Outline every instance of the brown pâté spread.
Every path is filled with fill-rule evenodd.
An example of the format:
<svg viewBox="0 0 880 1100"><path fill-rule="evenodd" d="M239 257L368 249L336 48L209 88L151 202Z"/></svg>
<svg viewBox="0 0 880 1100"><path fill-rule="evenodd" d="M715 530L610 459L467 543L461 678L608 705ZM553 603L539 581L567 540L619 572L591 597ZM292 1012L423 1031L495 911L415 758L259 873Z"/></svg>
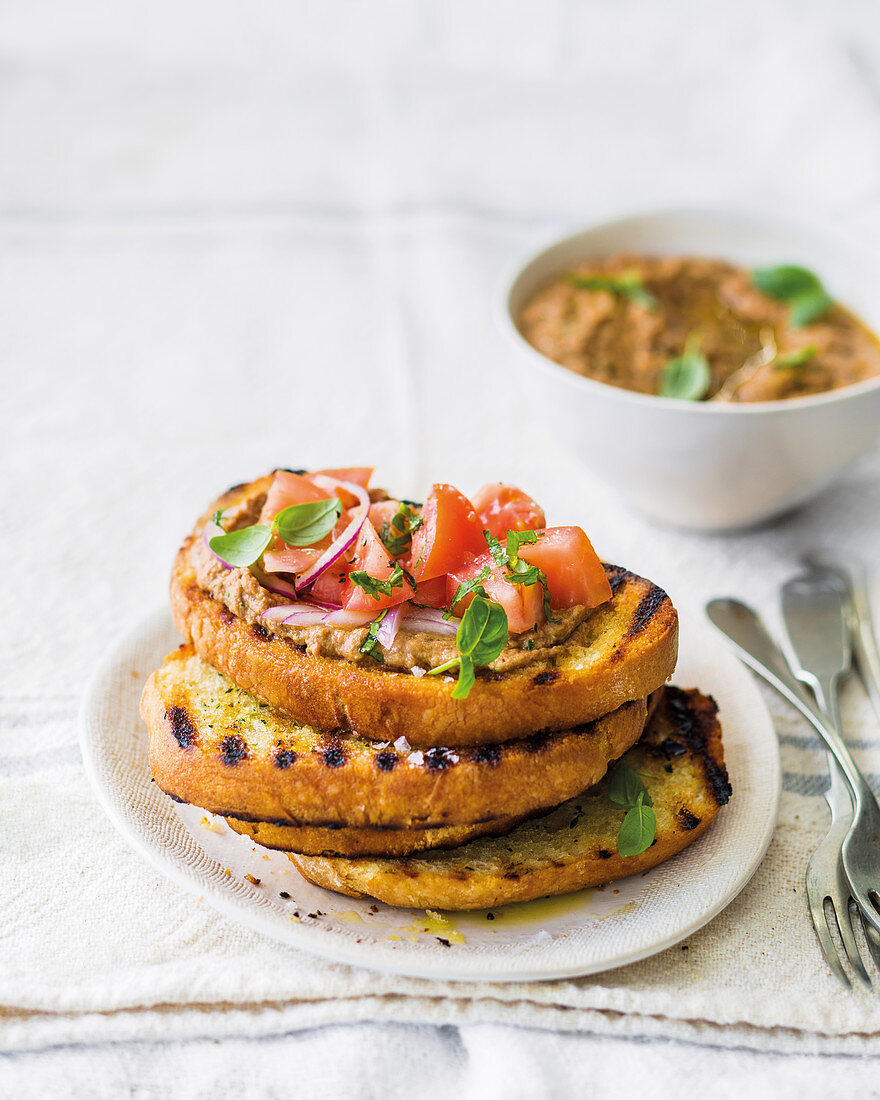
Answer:
<svg viewBox="0 0 880 1100"><path fill-rule="evenodd" d="M664 366L685 351L689 338L696 338L709 366L711 379L701 399L738 402L774 401L833 390L880 375L880 341L860 320L837 303L801 328L792 323L790 305L758 290L749 270L711 258L619 254L575 269L544 287L527 303L518 320L520 331L533 347L562 366L597 381L646 394L660 394ZM598 277L635 276L648 296L630 296L607 289L574 285Z"/></svg>
<svg viewBox="0 0 880 1100"><path fill-rule="evenodd" d="M190 550L199 586L234 614L249 624L258 623L263 612L271 607L291 602L287 598L268 591L247 568L226 568L209 552L198 531ZM509 634L507 647L489 668L500 672L533 665L545 665L555 648L563 644L592 611L583 606L554 611L554 619L522 635ZM375 664L359 650L367 636L368 628L337 627L327 624L305 626L271 622L271 632L299 646L310 655L341 659L366 665ZM402 629L391 647L383 648L383 668L426 671L458 656L455 638ZM261 493L238 505L226 509L223 520L227 531L233 531L257 522L266 498Z"/></svg>

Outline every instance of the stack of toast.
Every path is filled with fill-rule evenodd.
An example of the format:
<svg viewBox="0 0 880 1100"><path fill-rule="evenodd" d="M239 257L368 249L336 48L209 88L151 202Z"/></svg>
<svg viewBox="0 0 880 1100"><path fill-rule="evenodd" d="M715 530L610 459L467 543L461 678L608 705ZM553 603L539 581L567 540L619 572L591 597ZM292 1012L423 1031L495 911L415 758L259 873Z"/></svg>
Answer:
<svg viewBox="0 0 880 1100"><path fill-rule="evenodd" d="M261 845L286 852L305 879L343 894L432 909L487 908L607 883L663 862L701 835L730 796L715 703L700 691L669 687L677 655L677 615L667 595L653 583L616 566L604 565L611 598L584 614L561 642L537 647L529 657L480 667L467 698L454 698L455 675L427 675L425 668L395 666L358 649L347 657L345 636L328 651L326 626L286 633L272 617L255 611L254 597L283 607L285 598L261 572L211 563L204 532L223 513L232 527L261 515L273 475L231 490L211 505L180 549L173 568L171 598L174 620L186 642L149 678L141 707L150 735L150 765L157 784L172 798L223 816L234 830ZM635 853L618 842L627 808L615 791L624 772L638 775L654 819L654 839Z"/></svg>

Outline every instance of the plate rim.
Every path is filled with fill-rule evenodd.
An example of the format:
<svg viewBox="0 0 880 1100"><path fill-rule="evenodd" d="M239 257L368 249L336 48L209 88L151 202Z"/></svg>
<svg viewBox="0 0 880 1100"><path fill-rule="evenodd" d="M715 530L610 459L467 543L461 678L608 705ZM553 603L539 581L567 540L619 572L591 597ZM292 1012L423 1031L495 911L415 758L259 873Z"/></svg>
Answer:
<svg viewBox="0 0 880 1100"><path fill-rule="evenodd" d="M774 722L760 692L744 666L716 639L725 664L741 672L740 682L749 689L770 734L766 741L776 750L768 754L776 777L762 837L751 860L742 867L733 887L688 923L649 944L616 954L608 959L554 966L546 962L512 971L496 971L486 956L474 956L471 965L461 967L464 957L457 952L458 966L448 957L422 955L407 961L406 943L384 949L374 942L364 947L323 927L290 922L287 936L280 936L278 926L255 907L212 883L203 881L179 859L141 834L128 820L99 774L98 760L90 733L95 725L94 716L104 692L104 684L120 663L122 651L139 637L169 624L171 612L163 603L115 638L102 654L87 682L78 713L78 736L86 777L103 811L135 852L171 881L228 918L287 947L304 950L320 957L383 973L405 977L460 982L488 981L502 983L561 980L601 973L636 963L670 948L701 929L732 903L751 880L764 858L776 830L781 800L781 763ZM686 607L683 614L686 624L697 612ZM369 956L378 946L381 953L376 959ZM712 636L708 626L701 624L707 636Z"/></svg>

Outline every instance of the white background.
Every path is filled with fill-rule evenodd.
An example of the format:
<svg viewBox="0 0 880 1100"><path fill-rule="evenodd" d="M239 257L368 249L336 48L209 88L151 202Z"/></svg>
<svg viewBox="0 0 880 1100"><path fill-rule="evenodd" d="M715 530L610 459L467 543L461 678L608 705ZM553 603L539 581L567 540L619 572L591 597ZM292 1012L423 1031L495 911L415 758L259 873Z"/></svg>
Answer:
<svg viewBox="0 0 880 1100"><path fill-rule="evenodd" d="M382 481L411 496L441 475L467 490L492 477L520 481L563 523L575 513L606 554L657 577L689 603L725 591L767 602L804 541L828 535L867 554L876 545L879 462L871 455L811 509L762 532L721 539L660 532L619 510L613 493L578 470L528 423L528 399L515 390L491 314L504 273L519 254L560 232L612 212L685 202L751 204L817 219L875 246L880 242L880 8L871 0L549 2L117 3L8 0L0 6L0 370L3 382L3 513L13 554L3 573L4 666L15 673L5 692L40 709L74 700L107 639L163 599L170 556L192 517L219 489L272 467L377 461ZM161 1096L376 1095L551 1096L594 1089L597 1095L775 1094L796 1078L801 1095L876 1095L876 1060L719 1051L662 1040L630 1042L487 1027L429 1028L361 1024L245 1042L96 1046L2 1056L0 1096ZM2 933L16 950L14 905Z"/></svg>

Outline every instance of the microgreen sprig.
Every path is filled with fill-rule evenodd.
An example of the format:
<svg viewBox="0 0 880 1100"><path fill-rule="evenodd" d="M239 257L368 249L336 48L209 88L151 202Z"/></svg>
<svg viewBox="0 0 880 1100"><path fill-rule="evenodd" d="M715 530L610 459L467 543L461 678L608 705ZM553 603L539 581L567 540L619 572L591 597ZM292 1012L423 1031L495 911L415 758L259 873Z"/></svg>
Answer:
<svg viewBox="0 0 880 1100"><path fill-rule="evenodd" d="M376 651L376 647L378 643L378 632L383 620L389 611L386 607L370 624L367 635L359 647L359 652L370 656L379 663L383 663L384 659L381 653Z"/></svg>
<svg viewBox="0 0 880 1100"><path fill-rule="evenodd" d="M295 547L311 546L331 532L342 510L342 503L337 497L325 500L292 505L278 513L271 525L256 524L212 537L209 541L210 549L228 565L236 567L247 567L253 564L262 556L276 532L287 545ZM218 510L212 520L219 526L222 512Z"/></svg>
<svg viewBox="0 0 880 1100"><path fill-rule="evenodd" d="M416 584L413 578L400 564L396 563L390 576L385 580L380 580L361 570L351 571L348 575L349 579L367 594L378 601L383 595L388 596L392 595L395 588L403 588L405 580L415 590Z"/></svg>
<svg viewBox="0 0 880 1100"><path fill-rule="evenodd" d="M803 367L815 357L818 351L816 345L808 345L808 346L779 355L773 364L774 370L793 369L798 369Z"/></svg>
<svg viewBox="0 0 880 1100"><path fill-rule="evenodd" d="M397 511L388 522L383 523L378 535L386 548L393 556L398 557L407 552L411 546L413 533L424 523L419 514L409 502L402 500Z"/></svg>
<svg viewBox="0 0 880 1100"><path fill-rule="evenodd" d="M648 311L653 312L658 308L658 301L645 287L642 277L635 270L629 270L617 275L602 275L582 276L572 273L567 278L568 283L576 289L597 290L604 290L639 304Z"/></svg>
<svg viewBox="0 0 880 1100"><path fill-rule="evenodd" d="M757 289L771 297L787 303L790 307L790 322L796 328L803 327L822 317L834 303L817 275L798 265L785 264L772 267L752 270L752 281Z"/></svg>
<svg viewBox="0 0 880 1100"><path fill-rule="evenodd" d="M651 797L638 773L623 763L619 763L610 775L607 792L610 800L627 811L618 833L618 853L625 858L635 856L645 851L655 840L657 822Z"/></svg>
<svg viewBox="0 0 880 1100"><path fill-rule="evenodd" d="M452 698L463 699L468 696L475 682L475 668L491 664L506 647L508 635L508 622L506 613L500 605L480 595L475 595L464 615L456 633L456 645L460 655L429 671L428 675L436 675L457 667L459 671L458 682L452 692Z"/></svg>
<svg viewBox="0 0 880 1100"><path fill-rule="evenodd" d="M700 350L701 339L699 333L693 332L687 338L684 349L680 355L668 360L661 370L658 391L659 396L686 400L702 400L706 395L711 385L711 372L708 359Z"/></svg>

